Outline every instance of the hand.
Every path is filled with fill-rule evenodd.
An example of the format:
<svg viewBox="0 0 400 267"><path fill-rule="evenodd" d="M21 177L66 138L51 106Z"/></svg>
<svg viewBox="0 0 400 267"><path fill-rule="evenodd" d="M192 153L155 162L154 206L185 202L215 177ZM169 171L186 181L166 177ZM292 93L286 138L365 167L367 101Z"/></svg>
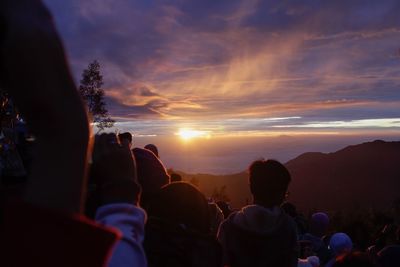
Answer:
<svg viewBox="0 0 400 267"><path fill-rule="evenodd" d="M103 134L95 137L95 144L92 157L93 161L91 169L91 180L95 182L99 190L101 204L120 203L128 203L137 205L139 198L141 189L137 182L136 167L135 161L132 153L129 147L120 145L115 134Z"/></svg>

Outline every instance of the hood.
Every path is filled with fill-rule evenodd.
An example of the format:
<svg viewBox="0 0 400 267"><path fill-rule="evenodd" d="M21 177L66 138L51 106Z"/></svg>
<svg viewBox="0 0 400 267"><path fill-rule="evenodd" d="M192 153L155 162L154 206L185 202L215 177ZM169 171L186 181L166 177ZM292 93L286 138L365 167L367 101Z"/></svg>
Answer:
<svg viewBox="0 0 400 267"><path fill-rule="evenodd" d="M277 206L273 208L268 209L258 205L250 205L243 208L239 211L233 214L230 217L231 222L238 227L246 231L251 232L262 235L269 235L275 233L284 224L288 224L288 216Z"/></svg>
<svg viewBox="0 0 400 267"><path fill-rule="evenodd" d="M132 151L134 155L136 163L138 179L142 187L142 193L152 193L157 192L163 186L169 184L169 176L162 162L156 157L154 153L149 150L140 148L134 148Z"/></svg>

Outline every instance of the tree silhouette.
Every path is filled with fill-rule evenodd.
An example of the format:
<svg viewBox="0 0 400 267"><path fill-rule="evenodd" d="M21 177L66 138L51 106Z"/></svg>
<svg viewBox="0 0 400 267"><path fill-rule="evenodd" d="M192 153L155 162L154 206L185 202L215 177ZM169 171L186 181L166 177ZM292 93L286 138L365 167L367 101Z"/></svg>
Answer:
<svg viewBox="0 0 400 267"><path fill-rule="evenodd" d="M99 61L95 60L89 64L87 69L84 70L82 74L82 78L80 82L79 91L80 94L87 105L89 113L92 118L94 123L100 131L108 128L113 127L115 121L111 119L106 108L106 104L104 101L104 90L100 88L103 84L103 77L100 72L100 66Z"/></svg>

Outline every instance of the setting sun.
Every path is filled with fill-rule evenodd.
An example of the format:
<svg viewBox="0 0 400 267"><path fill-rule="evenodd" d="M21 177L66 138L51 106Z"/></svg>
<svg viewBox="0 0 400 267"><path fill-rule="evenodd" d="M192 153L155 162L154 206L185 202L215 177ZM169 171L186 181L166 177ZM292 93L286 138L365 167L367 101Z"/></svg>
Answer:
<svg viewBox="0 0 400 267"><path fill-rule="evenodd" d="M207 137L209 136L208 132L205 131L195 130L187 128L181 128L177 134L178 136L184 140L188 140L199 137Z"/></svg>

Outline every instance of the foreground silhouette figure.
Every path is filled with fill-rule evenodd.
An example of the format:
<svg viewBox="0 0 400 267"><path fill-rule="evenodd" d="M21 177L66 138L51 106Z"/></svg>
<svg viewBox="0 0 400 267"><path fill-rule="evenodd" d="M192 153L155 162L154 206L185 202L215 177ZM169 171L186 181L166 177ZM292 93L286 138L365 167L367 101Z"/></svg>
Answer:
<svg viewBox="0 0 400 267"><path fill-rule="evenodd" d="M168 266L181 267L221 267L221 248L214 235L211 234L210 217L208 205L206 198L199 190L190 184L185 182L175 182L162 187L158 193L153 197L148 205L147 211L149 217L146 226L146 233L144 242L144 246L148 260L149 266L158 267Z"/></svg>
<svg viewBox="0 0 400 267"><path fill-rule="evenodd" d="M149 202L159 191L161 187L168 184L170 182L170 178L165 167L161 161L149 150L136 147L132 151L133 154L136 160L138 180L142 187L142 193L140 203L141 207L142 207L146 210Z"/></svg>
<svg viewBox="0 0 400 267"><path fill-rule="evenodd" d="M246 206L239 211L231 214L221 225L218 234L218 238L223 248L223 261L224 265L235 267L240 266L297 266L297 254L298 256L296 226L293 220L279 208L285 197L291 178L289 173L285 167L277 161L273 160L260 160L252 163L249 169L250 174L249 178L250 188L253 198L254 204Z"/></svg>
<svg viewBox="0 0 400 267"><path fill-rule="evenodd" d="M112 246L116 243L115 254L125 256L126 262L120 262L112 258L109 266L146 266L145 256L141 251L141 243L145 213L134 206L140 192L134 182L128 182L131 186L127 187L126 180L133 179L134 162L129 149L127 154L116 147L103 146L104 155L114 155L119 161L105 161L101 167L104 174L124 163L132 168L122 168L116 175L104 177L108 184L102 188L102 202L98 212L98 219L103 225L98 224L84 217L81 213L85 196L87 160L90 151L88 118L69 71L62 46L48 11L39 0L1 0L0 5L0 86L6 88L25 118L36 139L35 153L31 173L23 194L18 195L18 200L7 199L7 203L1 203L0 240L1 266L105 266L112 251Z"/></svg>
<svg viewBox="0 0 400 267"><path fill-rule="evenodd" d="M125 146L131 149L132 149L133 141L132 134L129 132L125 132L118 135L118 137L119 141L122 146Z"/></svg>

